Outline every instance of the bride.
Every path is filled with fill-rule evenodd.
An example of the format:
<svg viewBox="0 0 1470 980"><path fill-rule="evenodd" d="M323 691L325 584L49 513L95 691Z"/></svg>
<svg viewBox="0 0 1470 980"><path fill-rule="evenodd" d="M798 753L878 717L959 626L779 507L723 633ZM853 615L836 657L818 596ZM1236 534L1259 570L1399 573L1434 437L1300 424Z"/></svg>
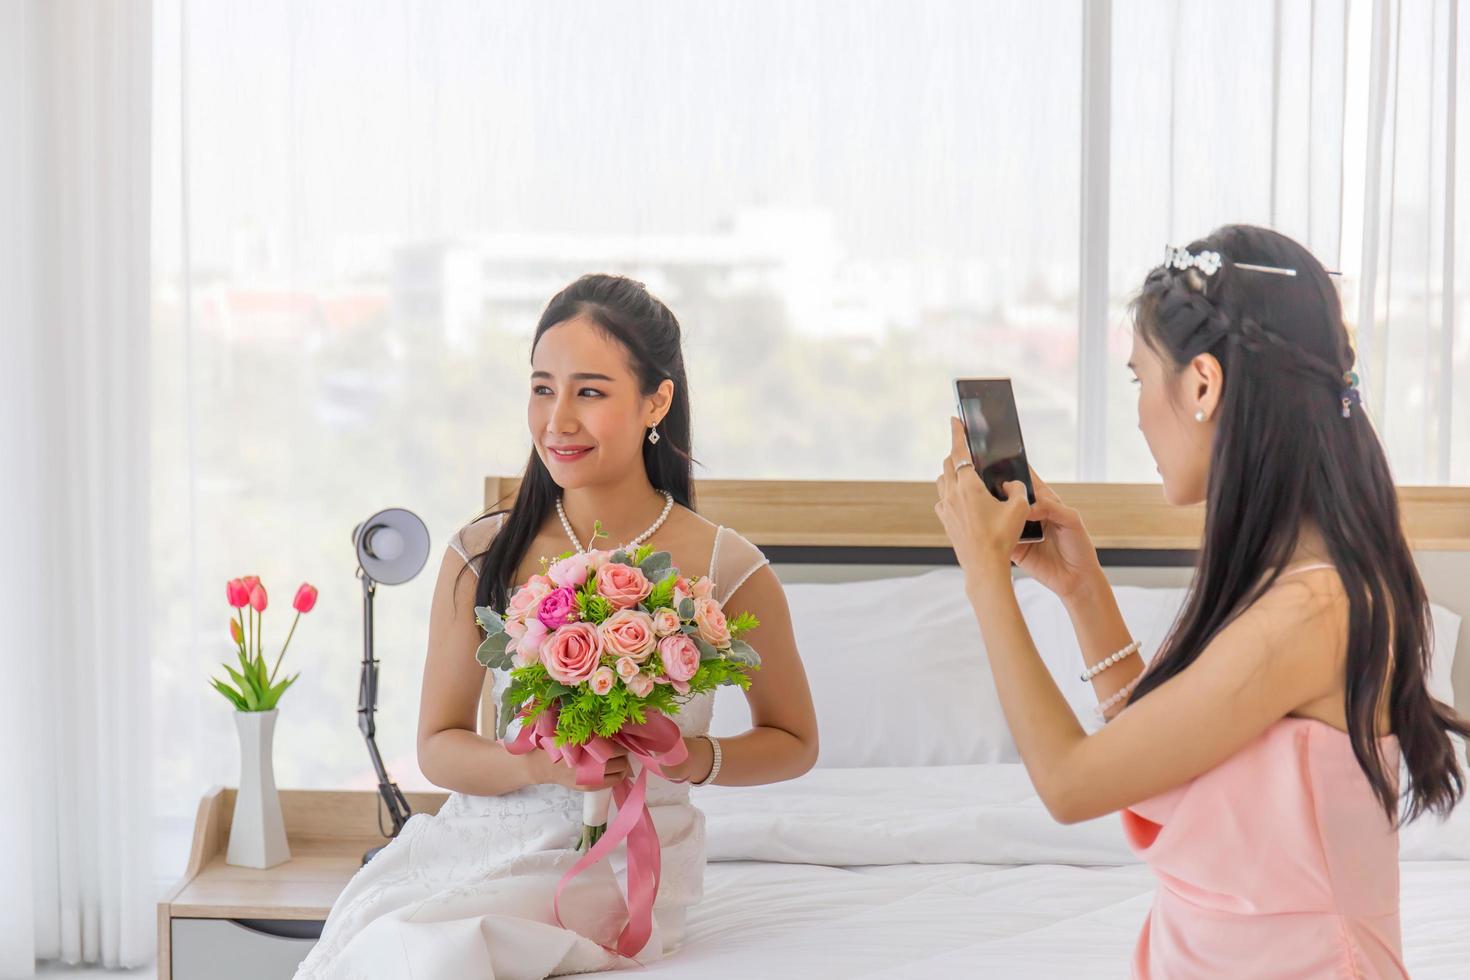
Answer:
<svg viewBox="0 0 1470 980"><path fill-rule="evenodd" d="M418 734L419 763L426 776L452 793L437 815L420 814L349 883L331 910L320 940L300 966L296 978L536 978L634 965L609 950L626 918L618 880L623 859L602 863L573 880L560 900L562 927L551 916L552 899L560 878L577 858L582 791L572 771L538 751L515 757L477 726L485 672L474 657L482 637L472 609L478 604L506 609L509 590L541 570L541 559L566 552L645 542L670 553L686 576L710 575L714 596L733 613L750 611L763 625L746 635L763 660L747 694L754 728L738 737L717 740L707 735L714 696L697 696L675 716L688 751L688 761L665 769L668 780L650 777L648 803L662 848L663 879L654 910L653 933L637 960L647 963L671 952L682 940L686 909L701 898L704 858L703 816L690 802L690 784L752 785L794 778L811 768L817 754L816 722L782 587L761 552L733 530L713 525L694 511L689 402L677 319L641 284L622 277L589 274L554 296L536 327L527 415L534 449L511 508L489 513L456 533L444 558L433 599ZM630 775L626 756L608 761L602 787ZM594 545L591 534L598 521L609 536ZM508 678L496 673L497 697Z"/></svg>

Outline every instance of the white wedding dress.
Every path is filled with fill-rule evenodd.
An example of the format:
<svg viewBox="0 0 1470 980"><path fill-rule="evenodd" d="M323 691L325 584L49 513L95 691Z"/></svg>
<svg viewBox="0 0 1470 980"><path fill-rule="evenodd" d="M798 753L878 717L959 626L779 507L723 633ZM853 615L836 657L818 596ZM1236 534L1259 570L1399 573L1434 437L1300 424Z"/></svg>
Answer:
<svg viewBox="0 0 1470 980"><path fill-rule="evenodd" d="M555 925L550 906L561 875L580 857L575 848L581 829L582 792L546 783L499 796L450 795L437 815L414 814L398 837L352 878L333 906L319 941L298 969L295 980L522 980L632 966L593 939L612 947L624 922L624 849L579 875L560 900L564 929ZM686 909L701 898L705 860L703 815L689 802L690 787L649 776L647 803L662 846L662 876L651 938L638 959L645 964L673 951L682 940ZM722 604L767 560L753 545L732 530L718 528L709 572ZM705 694L688 702L674 719L686 737L708 732L714 696ZM457 533L449 545L479 574ZM497 692L507 678L496 671Z"/></svg>

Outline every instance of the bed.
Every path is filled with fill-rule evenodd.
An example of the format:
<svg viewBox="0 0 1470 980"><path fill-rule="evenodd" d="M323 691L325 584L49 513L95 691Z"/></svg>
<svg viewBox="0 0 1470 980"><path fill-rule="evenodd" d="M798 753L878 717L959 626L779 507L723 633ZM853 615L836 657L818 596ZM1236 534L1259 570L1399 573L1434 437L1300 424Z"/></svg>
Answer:
<svg viewBox="0 0 1470 980"><path fill-rule="evenodd" d="M938 602L933 596L961 597L959 575L927 502L933 488L917 484L701 483L699 507L710 519L738 528L766 551L787 589L823 732L822 758L807 777L768 787L702 789L695 800L707 816L709 857L704 900L691 911L684 947L643 972L660 978L839 977L1126 977L1134 942L1153 898L1152 874L1127 851L1116 815L1068 827L1055 824L1037 799L1005 729L973 619L962 601ZM1057 489L1086 516L1130 625L1150 656L1171 625L1187 582L1202 520L1199 509L1164 506L1155 487L1064 486ZM1406 962L1415 978L1465 977L1470 946L1470 808L1464 805L1445 824L1426 817L1401 834L1402 918ZM1468 709L1466 666L1454 658L1470 622L1470 491L1410 488L1401 492L1404 515L1434 606L1436 695ZM1059 678L1073 674L1080 655L1060 603L1033 582L1019 580L1017 594L1044 658ZM880 668L883 652L900 640L929 651L932 674L951 678L940 695L897 676L863 691L846 677ZM716 705L713 734L740 732L749 722L740 694L722 691ZM917 609L913 621L894 624L861 622L860 611L879 601ZM1061 684L1085 725L1092 725L1089 689ZM487 503L514 491L513 481L490 480Z"/></svg>
<svg viewBox="0 0 1470 980"><path fill-rule="evenodd" d="M682 980L753 978L1125 977L1134 941L1152 900L1151 872L1131 858L1116 815L1071 826L1057 825L1037 800L1003 723L978 632L932 506L932 484L708 481L698 484L700 512L747 535L766 551L786 587L823 734L818 766L801 779L765 787L698 789L695 802L706 814L709 860L703 901L690 911L684 946L644 974ZM217 786L201 799L186 875L158 904L160 980L289 977L320 934L323 920L368 848L382 845L376 794L364 791L282 790L281 799L293 860L267 871L231 867L224 861L235 791ZM1168 508L1156 486L1079 485L1056 487L1085 516L1133 633L1150 656L1168 629L1187 583L1202 523L1201 508ZM1470 804L1442 824L1426 817L1401 836L1402 921L1406 962L1415 978L1470 977ZM1438 697L1470 710L1470 649L1470 488L1403 488L1401 511L1435 610L1436 660L1431 683ZM1092 724L1090 688L1074 682L1080 654L1060 603L1034 583L1020 580L1015 589L1040 650L1084 724ZM718 694L712 732L727 735L749 726L744 697L724 689ZM881 675L887 652L897 644L923 653L925 670ZM493 506L515 490L514 481L492 478L485 483L485 503ZM408 793L414 812L436 812L446 793ZM910 611L909 620L862 616L879 602ZM883 676L882 684L853 684L854 676Z"/></svg>
<svg viewBox="0 0 1470 980"><path fill-rule="evenodd" d="M1152 900L1153 880L1142 865L1090 868L1062 865L892 865L849 869L761 863L712 863L707 871L706 900L691 916L686 947L642 972L649 977L715 980L840 977L885 978L1014 977L1080 980L1127 977L1133 942ZM1408 969L1415 980L1466 977L1470 940L1465 921L1470 888L1465 861L1406 863L1402 883L1403 935Z"/></svg>

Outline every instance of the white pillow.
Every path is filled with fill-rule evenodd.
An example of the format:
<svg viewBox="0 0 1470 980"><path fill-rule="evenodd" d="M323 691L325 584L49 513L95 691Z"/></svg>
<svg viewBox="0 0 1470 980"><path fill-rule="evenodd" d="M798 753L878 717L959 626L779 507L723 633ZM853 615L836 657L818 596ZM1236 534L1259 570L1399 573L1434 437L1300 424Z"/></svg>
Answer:
<svg viewBox="0 0 1470 980"><path fill-rule="evenodd" d="M795 583L785 587L797 642L810 683L821 737L818 767L926 766L1020 761L1000 707L984 645L958 569L947 568L909 577L849 583ZM1016 596L1039 653L1086 731L1099 729L1092 684L1080 681L1081 650L1062 601L1036 581L1017 580ZM1151 659L1172 627L1186 594L1183 588L1114 587L1120 611L1145 660ZM1460 617L1438 605L1432 606L1435 646L1429 686L1433 696L1453 705L1452 673ZM710 732L718 736L738 734L750 728L749 708L739 689L720 688Z"/></svg>
<svg viewBox="0 0 1470 980"><path fill-rule="evenodd" d="M1097 700L1092 683L1080 680L1083 661L1080 645L1064 605L1056 595L1033 580L1016 581L1017 599L1038 651L1085 730L1093 733L1105 723L1095 713ZM1185 590L1118 586L1113 591L1130 635L1139 641L1141 658L1147 663L1158 650L1175 622ZM1012 745L1007 761L1019 761Z"/></svg>
<svg viewBox="0 0 1470 980"><path fill-rule="evenodd" d="M1436 604L1430 604L1434 645L1428 686L1432 697L1454 707L1455 699L1452 678L1458 640L1462 618L1451 610Z"/></svg>
<svg viewBox="0 0 1470 980"><path fill-rule="evenodd" d="M962 572L946 568L911 577L848 583L797 583L785 586L796 639L811 687L821 739L818 767L941 765L1000 761L1015 754L990 674L974 613L964 594ZM711 733L730 736L750 728L750 714L742 691L722 687L717 694Z"/></svg>

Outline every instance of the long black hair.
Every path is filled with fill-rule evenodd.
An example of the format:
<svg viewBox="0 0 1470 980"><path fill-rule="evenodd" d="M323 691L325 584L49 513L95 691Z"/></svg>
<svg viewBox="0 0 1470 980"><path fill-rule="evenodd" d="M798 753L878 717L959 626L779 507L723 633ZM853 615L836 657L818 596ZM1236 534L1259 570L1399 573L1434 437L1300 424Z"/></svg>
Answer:
<svg viewBox="0 0 1470 980"><path fill-rule="evenodd" d="M1218 359L1225 379L1209 468L1204 538L1197 569L1179 619L1131 697L1135 702L1190 666L1218 633L1273 585L1293 555L1299 531L1309 519L1320 531L1349 601L1345 702L1348 732L1355 757L1391 821L1398 825L1402 790L1404 823L1429 810L1445 814L1461 799L1466 786L1449 734L1470 735L1470 723L1430 695L1426 683L1433 643L1428 600L1403 532L1395 488L1381 442L1347 381L1354 359L1337 292L1323 267L1301 244L1268 229L1231 224L1188 246L1189 253L1214 252L1222 258L1214 273L1165 265L1151 271L1132 307L1135 330L1176 371L1206 352ZM1376 741L1377 710L1386 682L1391 719L1407 771L1407 786L1399 787L1396 773L1387 772ZM1241 263L1292 271L1295 276L1241 269Z"/></svg>
<svg viewBox="0 0 1470 980"><path fill-rule="evenodd" d="M593 274L582 276L553 297L538 320L531 351L549 329L579 316L588 318L627 351L643 396L652 395L664 380L672 380L675 389L669 411L659 424L659 442L642 441L642 459L649 481L657 489L670 493L677 504L694 509L690 405L681 341L681 328L674 314L641 283L621 276ZM481 519L504 513L509 514L483 554L475 605L505 609L516 570L545 520L551 514L562 491L533 447L512 506L488 511Z"/></svg>

